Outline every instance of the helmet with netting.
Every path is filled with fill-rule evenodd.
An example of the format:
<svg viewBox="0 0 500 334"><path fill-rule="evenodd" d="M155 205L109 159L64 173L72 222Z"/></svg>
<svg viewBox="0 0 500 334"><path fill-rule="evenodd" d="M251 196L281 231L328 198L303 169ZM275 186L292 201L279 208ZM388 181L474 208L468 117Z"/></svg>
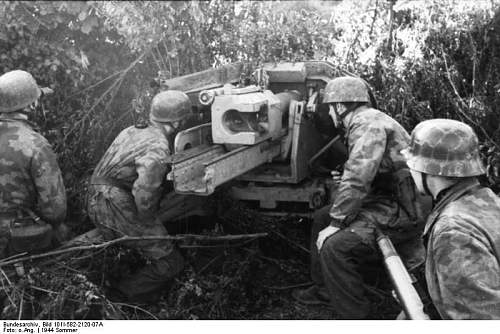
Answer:
<svg viewBox="0 0 500 334"><path fill-rule="evenodd" d="M41 96L41 91L32 75L25 71L19 70L15 70L6 73L0 76L0 112L13 112L25 108L37 100Z"/></svg>
<svg viewBox="0 0 500 334"><path fill-rule="evenodd" d="M369 91L368 87L365 81L360 78L347 76L342 77L338 77L329 81L325 88L324 92L323 103L350 102L371 102L370 98Z"/></svg>
<svg viewBox="0 0 500 334"><path fill-rule="evenodd" d="M432 175L451 177L466 177L477 176L485 173L485 169L479 155L479 149L478 138L471 127L461 122L447 119L434 119L420 122L412 132L410 147L402 151L407 160L407 165L413 170Z"/></svg>
<svg viewBox="0 0 500 334"><path fill-rule="evenodd" d="M175 122L183 120L189 117L191 113L191 103L189 97L184 92L172 90L169 90L158 93L153 99L151 104L150 119L157 122Z"/></svg>

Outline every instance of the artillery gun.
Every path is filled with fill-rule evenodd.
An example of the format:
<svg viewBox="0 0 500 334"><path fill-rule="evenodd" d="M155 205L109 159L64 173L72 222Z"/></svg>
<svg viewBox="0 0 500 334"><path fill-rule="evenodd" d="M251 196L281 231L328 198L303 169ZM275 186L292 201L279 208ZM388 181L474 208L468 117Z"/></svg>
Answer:
<svg viewBox="0 0 500 334"><path fill-rule="evenodd" d="M331 200L336 188L327 168L320 172L322 163L331 166L344 162L346 155L345 148L339 141L328 112L328 107L321 104L324 86L331 78L347 74L326 61L308 61L296 63L265 64L252 72L243 62L167 80L158 80L161 89L183 90L190 98L195 110L207 122L178 133L175 139L171 170L167 177L172 182L177 193L205 196L213 194L218 187L224 186L233 199L256 202L269 213L279 214L279 205L288 203L306 209L296 213L306 215L315 209L325 205ZM334 154L323 154L332 150Z"/></svg>
<svg viewBox="0 0 500 334"><path fill-rule="evenodd" d="M253 72L254 85L243 85L244 64L236 64L159 82L164 89L178 89L186 92L199 112L210 114L210 122L179 132L174 141L174 153L170 172L167 178L173 182L176 193L206 196L213 194L218 186L227 186L228 194L235 199L245 201L258 201L260 209L275 210L282 203L305 204L309 210L306 214L333 201L337 185L331 178L328 167L325 174L317 173L317 161L322 158L335 158L330 162L330 168L344 162L347 155L345 146L339 142L340 135L336 134L328 114L328 108L322 104L324 86L335 77L349 74L335 69L332 64L322 61L308 61L297 63L267 64ZM423 304L406 269L388 237L379 232L377 241L393 285L408 319L429 319L423 310ZM371 103L376 108L375 101L370 93Z"/></svg>

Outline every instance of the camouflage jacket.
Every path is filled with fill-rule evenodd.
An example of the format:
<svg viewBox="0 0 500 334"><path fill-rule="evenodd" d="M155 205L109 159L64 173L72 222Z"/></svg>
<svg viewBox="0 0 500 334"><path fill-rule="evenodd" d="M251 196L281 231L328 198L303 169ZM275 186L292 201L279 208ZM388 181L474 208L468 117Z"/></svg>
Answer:
<svg viewBox="0 0 500 334"><path fill-rule="evenodd" d="M133 126L127 128L122 131L107 150L94 171L93 177L104 177L119 181L127 187L131 189L131 193L134 198L138 215L142 219L148 220L153 219L158 209L160 198L162 195L162 186L166 176L168 166L167 163L170 156L169 143L165 135L163 130L158 127L151 125L145 128L137 128Z"/></svg>
<svg viewBox="0 0 500 334"><path fill-rule="evenodd" d="M29 209L49 223L58 223L63 221L66 215L66 194L61 172L57 163L56 157L48 141L41 135L32 129L26 119L19 114L12 113L8 114L0 114L0 182L1 186L0 207L0 212L14 212L20 209Z"/></svg>
<svg viewBox="0 0 500 334"><path fill-rule="evenodd" d="M335 199L330 211L330 216L338 222L345 222L346 217L357 214L366 196L373 192L372 183L378 175L391 173L406 167L405 160L400 151L408 146L410 142L410 137L404 128L388 115L378 110L366 107L361 107L353 111L352 117L346 128L346 133L345 137L348 149L348 159L344 165L344 170Z"/></svg>
<svg viewBox="0 0 500 334"><path fill-rule="evenodd" d="M500 199L488 188L480 187L477 181L475 179L461 182L445 192L444 196L440 199L429 217L423 234L427 243L426 277L429 293L437 310L443 319L500 319Z"/></svg>

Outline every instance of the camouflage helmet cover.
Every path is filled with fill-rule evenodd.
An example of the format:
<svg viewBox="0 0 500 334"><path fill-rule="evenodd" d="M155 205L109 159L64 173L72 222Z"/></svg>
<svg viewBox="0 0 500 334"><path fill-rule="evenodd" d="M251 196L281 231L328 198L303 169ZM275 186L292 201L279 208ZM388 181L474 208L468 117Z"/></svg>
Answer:
<svg viewBox="0 0 500 334"><path fill-rule="evenodd" d="M153 99L151 105L150 120L158 122L173 122L180 121L187 118L191 113L191 103L189 97L184 92L172 90L168 90L158 93Z"/></svg>
<svg viewBox="0 0 500 334"><path fill-rule="evenodd" d="M407 161L407 165L413 170L432 175L451 177L467 177L476 176L486 173L479 155L479 151L478 138L471 127L461 122L447 119L433 119L419 123L412 132L410 147L402 151Z"/></svg>
<svg viewBox="0 0 500 334"><path fill-rule="evenodd" d="M364 80L361 79L361 78L346 76L335 78L329 81L325 88L324 94L323 103L350 102L370 102L370 99L368 87Z"/></svg>
<svg viewBox="0 0 500 334"><path fill-rule="evenodd" d="M36 101L40 97L41 92L35 80L30 73L20 70L15 70L6 73L0 76L0 112L13 112L22 109Z"/></svg>

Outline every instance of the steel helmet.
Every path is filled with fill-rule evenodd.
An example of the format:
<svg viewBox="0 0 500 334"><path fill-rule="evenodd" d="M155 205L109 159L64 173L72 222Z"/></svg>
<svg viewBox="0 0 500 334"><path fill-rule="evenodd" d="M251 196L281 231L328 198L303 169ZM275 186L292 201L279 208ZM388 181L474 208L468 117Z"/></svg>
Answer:
<svg viewBox="0 0 500 334"><path fill-rule="evenodd" d="M158 122L174 122L183 120L190 116L191 112L191 103L188 96L184 92L172 90L169 90L158 93L153 99L151 105L150 120Z"/></svg>
<svg viewBox="0 0 500 334"><path fill-rule="evenodd" d="M13 112L22 109L36 101L40 97L41 92L35 80L30 73L20 70L15 70L6 73L0 76L0 112Z"/></svg>
<svg viewBox="0 0 500 334"><path fill-rule="evenodd" d="M413 170L432 175L451 177L466 177L477 176L485 173L485 169L479 155L479 151L478 138L471 127L461 122L447 119L433 119L419 123L412 132L410 146L401 152L407 160L407 165Z"/></svg>
<svg viewBox="0 0 500 334"><path fill-rule="evenodd" d="M370 98L368 86L364 80L360 78L347 76L338 77L329 81L325 88L324 93L323 103L350 102L371 102Z"/></svg>

